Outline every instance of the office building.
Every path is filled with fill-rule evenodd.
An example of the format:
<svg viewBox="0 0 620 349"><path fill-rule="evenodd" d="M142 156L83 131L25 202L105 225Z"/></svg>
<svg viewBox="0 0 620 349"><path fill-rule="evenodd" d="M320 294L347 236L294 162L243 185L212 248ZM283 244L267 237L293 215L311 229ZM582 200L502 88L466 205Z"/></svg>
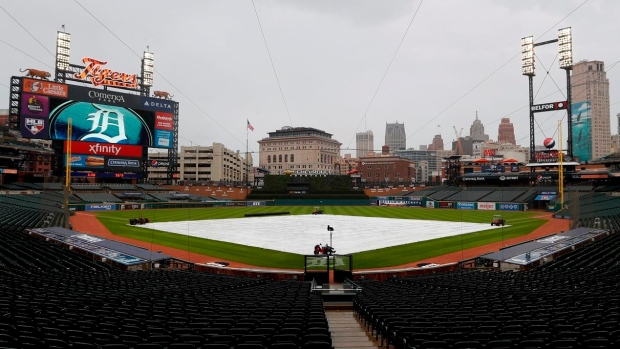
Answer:
<svg viewBox="0 0 620 349"><path fill-rule="evenodd" d="M470 127L470 135L471 140L475 142L478 141L484 142L489 140L489 136L488 135L484 133L484 126L480 120L479 120L477 112L476 111L476 115L475 119Z"/></svg>
<svg viewBox="0 0 620 349"><path fill-rule="evenodd" d="M573 153L582 162L596 159L609 154L611 150L610 104L609 93L609 81L606 76L604 61L582 61L573 65L573 71L571 77L571 86Z"/></svg>
<svg viewBox="0 0 620 349"><path fill-rule="evenodd" d="M288 173L298 175L331 175L340 173L339 159L341 143L332 138L332 134L311 127L294 127L286 126L281 129L268 133L269 137L258 141L260 150L259 165L274 174L284 174Z"/></svg>
<svg viewBox="0 0 620 349"><path fill-rule="evenodd" d="M508 143L511 144L516 144L515 134L514 129L513 123L510 122L510 118L505 117L501 119L501 122L498 127L498 144L504 144Z"/></svg>
<svg viewBox="0 0 620 349"><path fill-rule="evenodd" d="M369 152L374 152L374 136L372 131L368 129L368 131L356 133L356 155L359 159L359 157L364 157L369 156Z"/></svg>
<svg viewBox="0 0 620 349"><path fill-rule="evenodd" d="M431 144L429 145L428 145L427 149L430 151L444 150L444 143L441 135L439 134L438 134L434 136L434 137Z"/></svg>
<svg viewBox="0 0 620 349"><path fill-rule="evenodd" d="M404 123L394 122L396 123L386 123L385 140L384 145L388 145L392 152L399 150L406 150L406 136Z"/></svg>

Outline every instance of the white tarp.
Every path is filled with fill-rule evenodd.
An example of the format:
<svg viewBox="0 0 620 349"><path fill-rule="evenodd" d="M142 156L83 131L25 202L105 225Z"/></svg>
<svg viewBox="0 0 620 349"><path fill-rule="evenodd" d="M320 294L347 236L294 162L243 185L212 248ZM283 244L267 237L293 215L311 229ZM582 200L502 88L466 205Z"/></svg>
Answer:
<svg viewBox="0 0 620 349"><path fill-rule="evenodd" d="M191 236L299 254L312 254L314 246L319 243L330 244L330 234L327 230L328 225L334 228L332 235L333 245L338 254L347 254L451 236L492 229L500 229L489 224L422 220L328 215L303 215L256 217L237 219L226 219L151 223L133 226L138 228L153 229L187 236Z"/></svg>

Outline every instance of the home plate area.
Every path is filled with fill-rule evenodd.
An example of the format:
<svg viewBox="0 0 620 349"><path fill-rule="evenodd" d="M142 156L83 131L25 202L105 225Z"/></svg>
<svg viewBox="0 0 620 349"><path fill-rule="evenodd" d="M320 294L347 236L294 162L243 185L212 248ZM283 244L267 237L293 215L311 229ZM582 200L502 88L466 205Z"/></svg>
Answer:
<svg viewBox="0 0 620 349"><path fill-rule="evenodd" d="M177 234L227 242L304 255L311 255L316 244L333 245L337 254L349 254L411 243L493 229L497 229L502 227L479 223L452 222L440 221L330 215L303 215L260 217L229 219L149 223L135 227L158 230ZM335 229L330 234L327 229L328 225Z"/></svg>

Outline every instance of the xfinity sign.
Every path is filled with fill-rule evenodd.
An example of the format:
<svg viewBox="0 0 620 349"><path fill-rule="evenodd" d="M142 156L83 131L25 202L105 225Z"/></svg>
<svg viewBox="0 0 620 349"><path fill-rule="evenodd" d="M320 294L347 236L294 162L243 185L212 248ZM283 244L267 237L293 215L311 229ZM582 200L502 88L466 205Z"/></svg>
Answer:
<svg viewBox="0 0 620 349"><path fill-rule="evenodd" d="M557 110L567 109L567 101L561 101L559 102L555 102L542 104L534 105L531 106L531 111L534 112L539 112Z"/></svg>

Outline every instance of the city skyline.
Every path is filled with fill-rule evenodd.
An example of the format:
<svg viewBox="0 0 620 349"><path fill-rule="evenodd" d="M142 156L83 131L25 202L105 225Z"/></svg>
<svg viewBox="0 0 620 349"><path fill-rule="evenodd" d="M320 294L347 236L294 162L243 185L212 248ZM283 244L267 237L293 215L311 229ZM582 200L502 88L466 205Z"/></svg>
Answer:
<svg viewBox="0 0 620 349"><path fill-rule="evenodd" d="M3 63L0 70L0 109L8 108L9 82L10 76L23 76L20 70L31 68L53 71L56 32L63 29L71 35L71 63L80 64L84 56L105 60L114 71L139 73L141 52L148 50L155 54L154 90L169 91L180 104L179 145L223 143L229 148L244 151L247 121L256 129L249 136L250 152L258 152L258 142L272 130L287 126L315 127L331 133L343 143L342 153L352 153L355 148L355 134L368 129L380 135L384 124L396 120L407 125L407 149L430 143L434 134L441 133L446 149L454 137L453 127L467 130L477 111L491 137L503 117L509 117L514 125L517 144L526 145L529 134L527 115L527 80L520 72L520 39L533 34L535 42L555 39L559 28L573 27L574 63L587 59L604 61L610 85L610 116L620 112L620 93L613 88L620 78L616 64L620 58L620 50L612 44L615 19L620 12L620 4L610 1L561 1L502 3L475 0L464 4L458 1L434 2L402 1L379 3L368 1L232 2L194 3L188 6L158 1L128 3L112 0L102 8L82 1L66 2L66 6L27 0L2 4L0 27L2 31ZM537 75L534 79L537 103L563 100L564 72L556 66L557 45L548 45L536 50ZM555 133L558 119L565 118L565 112L543 114L535 130L537 143ZM128 21L118 21L118 11L121 7ZM616 131L618 120L614 116L609 127ZM593 18L597 20L597 26L590 25Z"/></svg>

